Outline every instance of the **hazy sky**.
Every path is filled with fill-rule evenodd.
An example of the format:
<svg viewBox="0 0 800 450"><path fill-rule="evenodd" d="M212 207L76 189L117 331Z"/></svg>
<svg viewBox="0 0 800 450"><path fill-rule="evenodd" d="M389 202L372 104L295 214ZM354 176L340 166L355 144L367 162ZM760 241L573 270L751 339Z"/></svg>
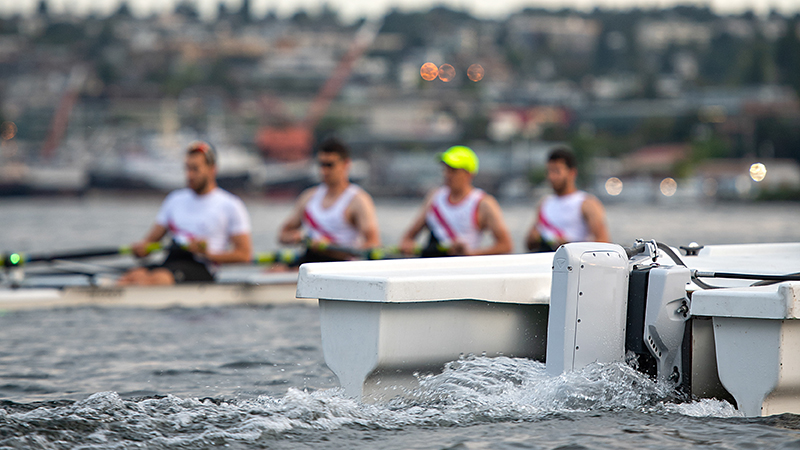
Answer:
<svg viewBox="0 0 800 450"><path fill-rule="evenodd" d="M762 14L773 8L788 14L800 11L800 0L701 0L697 1L665 0L437 0L332 0L327 0L328 4L339 11L344 18L350 20L363 16L376 16L395 6L405 10L425 10L437 3L460 9L465 9L479 17L502 17L528 6L551 8L570 7L580 9L591 9L597 6L607 8L623 8L640 7L645 8L666 7L683 4L709 5L718 13L735 13L751 9ZM251 0L254 14L261 15L270 10L276 11L280 15L290 15L299 9L318 10L323 3L319 0ZM120 0L49 0L52 10L57 12L68 11L80 14L89 12L108 13L118 7ZM129 0L128 2L136 14L147 14L173 7L177 0ZM0 14L28 13L35 10L38 0L0 0ZM205 17L214 16L219 0L194 0ZM230 8L238 8L241 4L241 0L223 0Z"/></svg>

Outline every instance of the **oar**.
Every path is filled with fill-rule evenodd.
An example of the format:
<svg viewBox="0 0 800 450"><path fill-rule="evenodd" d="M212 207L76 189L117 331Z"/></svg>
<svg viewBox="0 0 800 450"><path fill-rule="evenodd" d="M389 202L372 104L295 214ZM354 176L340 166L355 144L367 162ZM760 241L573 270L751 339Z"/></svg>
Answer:
<svg viewBox="0 0 800 450"><path fill-rule="evenodd" d="M133 248L129 245L116 247L106 247L66 251L48 254L27 254L18 252L0 256L0 267L19 267L36 262L51 262L63 260L70 260L133 254ZM347 254L358 259L369 260L391 259L407 257L407 255L402 254L397 246L362 249L338 246L333 244L306 241L306 246L315 250ZM296 263L302 255L303 251L288 249L257 253L252 261L253 264L264 265L278 263L283 263L289 265ZM148 253L163 249L163 245L159 243L151 243L146 248ZM419 255L422 249L418 247L414 250L414 255Z"/></svg>
<svg viewBox="0 0 800 450"><path fill-rule="evenodd" d="M78 250L73 250L56 253L46 254L39 254L11 253L7 255L1 255L1 267L17 267L36 262L51 262L61 260L69 260L90 258L119 255L126 255L133 254L133 250L130 245L117 247L106 247ZM149 253L164 248L160 243L151 243L146 248Z"/></svg>
<svg viewBox="0 0 800 450"><path fill-rule="evenodd" d="M303 242L307 248L321 252L337 253L347 255L359 260L375 260L405 258L409 256L401 253L398 246L384 247L379 247L367 249L360 249L349 247L343 247L328 243L312 242L308 239ZM252 261L253 264L262 265L267 265L277 263L281 263L290 266L295 266L302 256L305 250L285 249L274 251L257 253ZM421 252L421 248L416 248L414 255L419 255Z"/></svg>
<svg viewBox="0 0 800 450"><path fill-rule="evenodd" d="M282 250L257 253L252 261L254 264L261 265L265 265L277 263L282 263L291 266L300 258L302 251L285 249L287 250Z"/></svg>
<svg viewBox="0 0 800 450"><path fill-rule="evenodd" d="M327 242L315 242L307 244L309 248L323 252L327 251L341 253L353 256L358 259L369 260L395 259L406 258L414 256L419 256L422 252L422 247L416 245L411 256L401 252L398 246L377 247L364 249L338 246ZM442 246L438 246L439 250L446 252L448 247Z"/></svg>

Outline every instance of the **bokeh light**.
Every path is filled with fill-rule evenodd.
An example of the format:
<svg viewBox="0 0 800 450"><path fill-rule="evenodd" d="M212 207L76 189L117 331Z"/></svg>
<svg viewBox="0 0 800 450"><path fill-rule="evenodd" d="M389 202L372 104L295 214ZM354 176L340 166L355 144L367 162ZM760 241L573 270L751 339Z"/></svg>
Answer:
<svg viewBox="0 0 800 450"><path fill-rule="evenodd" d="M439 70L435 64L430 62L427 62L422 65L420 70L420 74L422 78L426 81L432 81L436 79L439 74Z"/></svg>
<svg viewBox="0 0 800 450"><path fill-rule="evenodd" d="M455 70L453 66L449 64L444 64L439 67L438 72L438 77L444 82L449 82L455 78Z"/></svg>
<svg viewBox="0 0 800 450"><path fill-rule="evenodd" d="M479 64L473 64L469 66L467 71L467 75L470 80L474 82L477 82L482 80L484 76L484 68Z"/></svg>
<svg viewBox="0 0 800 450"><path fill-rule="evenodd" d="M16 136L17 130L17 126L13 122L7 121L0 124L0 136L4 140L8 140L12 139Z"/></svg>
<svg viewBox="0 0 800 450"><path fill-rule="evenodd" d="M622 192L623 188L623 182L619 178L615 177L611 177L606 181L605 186L606 191L609 195L613 196L617 196Z"/></svg>
<svg viewBox="0 0 800 450"><path fill-rule="evenodd" d="M677 183L673 178L669 178L669 177L662 180L660 184L660 190L663 195L669 197L673 196L677 190Z"/></svg>
<svg viewBox="0 0 800 450"><path fill-rule="evenodd" d="M703 182L702 187L703 193L708 197L713 197L717 194L718 190L718 182L713 178L706 178Z"/></svg>
<svg viewBox="0 0 800 450"><path fill-rule="evenodd" d="M750 176L754 181L758 182L762 181L766 177L767 171L766 166L762 163L755 163L750 166L749 172Z"/></svg>

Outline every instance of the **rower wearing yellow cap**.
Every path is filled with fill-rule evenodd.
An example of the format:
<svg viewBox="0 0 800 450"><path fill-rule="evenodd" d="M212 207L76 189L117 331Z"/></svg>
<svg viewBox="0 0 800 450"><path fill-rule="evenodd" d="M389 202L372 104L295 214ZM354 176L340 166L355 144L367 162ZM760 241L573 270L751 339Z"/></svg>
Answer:
<svg viewBox="0 0 800 450"><path fill-rule="evenodd" d="M473 186L473 179L479 168L479 159L469 147L455 145L439 156L443 166L444 185L429 193L420 212L404 235L400 244L400 250L407 255L414 252L416 236L426 228L430 229L430 239L421 256L472 255L478 255L508 253L512 248L512 241L496 199L482 190ZM494 243L486 248L481 246L484 231L489 231Z"/></svg>

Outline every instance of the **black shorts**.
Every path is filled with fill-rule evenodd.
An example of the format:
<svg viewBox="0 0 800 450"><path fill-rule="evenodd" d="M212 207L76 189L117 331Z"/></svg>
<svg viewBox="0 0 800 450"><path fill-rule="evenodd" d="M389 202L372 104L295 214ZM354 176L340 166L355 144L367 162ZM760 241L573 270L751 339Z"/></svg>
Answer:
<svg viewBox="0 0 800 450"><path fill-rule="evenodd" d="M193 282L213 282L214 278L205 263L197 261L192 253L182 249L173 247L162 264L155 268L166 268L172 273L176 283Z"/></svg>
<svg viewBox="0 0 800 450"><path fill-rule="evenodd" d="M427 246L423 248L421 252L420 257L424 258L433 257L443 257L450 256L442 246L434 234L431 232Z"/></svg>
<svg viewBox="0 0 800 450"><path fill-rule="evenodd" d="M305 263L322 262L332 262L347 261L347 259L343 259L334 257L322 252L317 251L310 248L301 256L290 266L295 267Z"/></svg>
<svg viewBox="0 0 800 450"><path fill-rule="evenodd" d="M540 239L538 243L532 248L529 248L529 252L533 253L544 252L555 252L559 246L555 244L550 243Z"/></svg>

